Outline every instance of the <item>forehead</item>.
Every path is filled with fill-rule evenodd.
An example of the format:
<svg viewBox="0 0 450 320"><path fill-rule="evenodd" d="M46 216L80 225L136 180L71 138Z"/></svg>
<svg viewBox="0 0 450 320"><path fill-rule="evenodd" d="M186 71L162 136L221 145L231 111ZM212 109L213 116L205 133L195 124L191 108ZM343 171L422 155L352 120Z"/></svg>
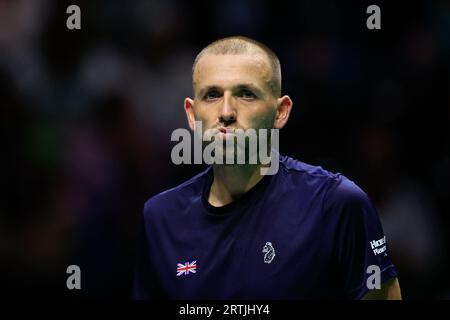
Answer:
<svg viewBox="0 0 450 320"><path fill-rule="evenodd" d="M238 85L242 83L252 83L262 87L266 85L268 86L271 79L271 69L267 58L262 54L258 53L240 54L213 54L207 53L198 61L193 74L193 80L195 87L199 88L212 85L225 87L229 86Z"/></svg>

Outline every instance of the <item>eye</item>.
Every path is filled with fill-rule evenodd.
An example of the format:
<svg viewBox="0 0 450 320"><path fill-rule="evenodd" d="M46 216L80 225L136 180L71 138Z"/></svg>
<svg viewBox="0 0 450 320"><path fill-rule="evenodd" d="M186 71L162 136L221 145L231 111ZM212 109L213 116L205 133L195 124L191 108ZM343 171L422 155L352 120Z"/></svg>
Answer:
<svg viewBox="0 0 450 320"><path fill-rule="evenodd" d="M209 101L213 101L221 97L221 93L216 90L210 90L212 91L208 91L203 97L203 100Z"/></svg>
<svg viewBox="0 0 450 320"><path fill-rule="evenodd" d="M257 96L251 91L247 89L241 89L239 93L239 97L240 97L246 100L252 100L257 98Z"/></svg>

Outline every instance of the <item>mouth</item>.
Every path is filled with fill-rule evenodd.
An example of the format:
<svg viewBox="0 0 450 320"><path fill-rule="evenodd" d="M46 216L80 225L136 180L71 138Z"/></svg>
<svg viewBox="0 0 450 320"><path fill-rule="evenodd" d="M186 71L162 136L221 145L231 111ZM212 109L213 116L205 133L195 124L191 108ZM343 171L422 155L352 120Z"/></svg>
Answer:
<svg viewBox="0 0 450 320"><path fill-rule="evenodd" d="M224 138L225 139L230 139L235 136L236 136L235 131L235 129L223 127L219 127L221 128L218 128L218 135Z"/></svg>
<svg viewBox="0 0 450 320"><path fill-rule="evenodd" d="M218 130L217 135L219 138L227 140L234 138L236 136L235 131L235 129L224 127L220 127L216 130Z"/></svg>
<svg viewBox="0 0 450 320"><path fill-rule="evenodd" d="M235 129L223 127L219 127L221 128L218 128L218 131L223 134L233 134Z"/></svg>

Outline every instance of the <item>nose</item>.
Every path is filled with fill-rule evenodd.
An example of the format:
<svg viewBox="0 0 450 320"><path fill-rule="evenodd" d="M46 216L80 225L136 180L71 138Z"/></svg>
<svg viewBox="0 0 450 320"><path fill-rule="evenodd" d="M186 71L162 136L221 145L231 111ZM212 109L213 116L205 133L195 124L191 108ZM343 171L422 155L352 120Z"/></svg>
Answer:
<svg viewBox="0 0 450 320"><path fill-rule="evenodd" d="M226 125L230 124L236 121L236 112L235 108L233 104L231 93L225 91L223 99L223 102L220 107L219 112L219 122L224 123L222 124Z"/></svg>

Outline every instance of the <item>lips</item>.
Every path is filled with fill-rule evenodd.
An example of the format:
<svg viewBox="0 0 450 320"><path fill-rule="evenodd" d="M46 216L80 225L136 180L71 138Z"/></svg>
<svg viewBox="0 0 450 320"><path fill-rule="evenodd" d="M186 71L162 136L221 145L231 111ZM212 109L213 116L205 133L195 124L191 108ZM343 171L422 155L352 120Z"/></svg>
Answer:
<svg viewBox="0 0 450 320"><path fill-rule="evenodd" d="M234 133L234 129L222 127L221 127L217 130L220 130L218 131L224 134L228 134L227 133L229 134Z"/></svg>

